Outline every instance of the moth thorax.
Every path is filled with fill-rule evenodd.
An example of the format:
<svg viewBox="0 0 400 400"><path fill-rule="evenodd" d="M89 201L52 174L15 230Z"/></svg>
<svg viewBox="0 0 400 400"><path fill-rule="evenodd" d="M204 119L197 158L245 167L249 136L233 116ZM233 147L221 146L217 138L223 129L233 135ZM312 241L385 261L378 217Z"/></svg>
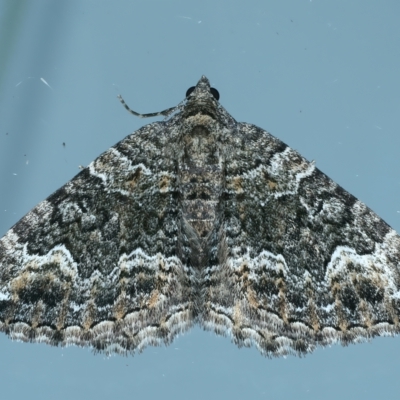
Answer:
<svg viewBox="0 0 400 400"><path fill-rule="evenodd" d="M222 164L220 151L215 133L202 125L196 126L183 137L183 155L180 167L180 179L182 199L182 209L184 218L194 230L200 239L206 239L213 228L216 215L216 210L220 197L222 185Z"/></svg>

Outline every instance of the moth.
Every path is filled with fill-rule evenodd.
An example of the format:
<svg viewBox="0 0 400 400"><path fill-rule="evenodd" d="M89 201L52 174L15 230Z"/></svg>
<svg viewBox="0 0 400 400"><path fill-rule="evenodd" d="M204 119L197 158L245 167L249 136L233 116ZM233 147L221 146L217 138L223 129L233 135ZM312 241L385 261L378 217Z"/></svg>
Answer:
<svg viewBox="0 0 400 400"><path fill-rule="evenodd" d="M204 75L179 105L159 113L143 115L133 111L121 100L128 110L139 117L164 115L164 120L146 125L107 150L71 180L28 213L0 239L0 330L13 339L57 345L89 346L98 352L127 354L139 351L149 345L169 344L176 336L196 324L232 339L239 346L255 346L266 356L301 355L336 342L346 345L379 336L398 334L400 309L400 238L393 229L365 205L330 179L297 152L264 130L248 123L239 123L220 105L218 93Z"/></svg>

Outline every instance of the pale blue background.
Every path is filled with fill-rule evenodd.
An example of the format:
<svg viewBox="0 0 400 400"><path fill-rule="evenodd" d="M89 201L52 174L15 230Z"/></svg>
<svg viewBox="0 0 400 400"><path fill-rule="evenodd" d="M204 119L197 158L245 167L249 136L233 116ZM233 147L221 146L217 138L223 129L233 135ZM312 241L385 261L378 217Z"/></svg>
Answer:
<svg viewBox="0 0 400 400"><path fill-rule="evenodd" d="M400 78L400 2L396 0L225 0L177 1L0 0L0 236L34 206L79 172L78 165L85 165L113 144L149 121L137 119L126 112L115 97L120 93L131 107L140 112L154 112L173 106L182 100L187 89L205 73L221 94L221 103L237 120L253 123L265 128L310 159L315 159L318 167L373 209L393 227L400 232ZM337 346L319 350L305 358L269 359L261 357L255 349L237 349L229 340L196 328L166 348L148 348L140 355L128 358L95 356L85 348L62 348L13 342L0 333L0 391L2 399L223 399L399 399L400 338L375 339L370 343L344 348Z"/></svg>

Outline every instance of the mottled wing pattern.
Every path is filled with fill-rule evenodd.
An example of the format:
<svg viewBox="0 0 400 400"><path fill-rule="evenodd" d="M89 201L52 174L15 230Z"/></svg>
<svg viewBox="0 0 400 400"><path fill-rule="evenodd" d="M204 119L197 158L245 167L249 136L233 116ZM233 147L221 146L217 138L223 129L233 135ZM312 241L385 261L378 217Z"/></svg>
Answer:
<svg viewBox="0 0 400 400"><path fill-rule="evenodd" d="M371 210L326 176L294 150L256 126L235 121L218 102L218 93L203 76L196 86L188 90L186 100L176 108L145 115L133 111L121 100L130 112L139 116L172 115L164 121L147 125L104 153L72 180L25 216L0 241L0 330L15 339L65 345L72 344L93 346L98 351L125 353L171 341L176 335L198 322L205 328L230 337L240 346L256 345L265 356L308 353L318 345L355 343L379 335L392 335L400 332L400 237Z"/></svg>
<svg viewBox="0 0 400 400"><path fill-rule="evenodd" d="M0 241L0 329L14 339L64 345L72 344L93 346L98 351L125 353L152 344L169 343L176 334L189 328L193 323L194 297L195 286L193 271L182 262L185 244L177 241L179 227L177 223L180 214L176 178L176 162L173 154L177 138L167 122L149 124L123 140L100 156L68 183L28 213Z"/></svg>
<svg viewBox="0 0 400 400"><path fill-rule="evenodd" d="M327 345L337 341L343 344L359 342L378 335L391 335L399 333L400 287L400 238L388 225L366 206L330 179L298 153L268 133L253 125L243 123L236 126L227 145L225 194L220 218L219 265L212 266L205 272L203 325L219 333L230 335L239 346L256 345L263 354L270 356L308 353L317 345Z"/></svg>

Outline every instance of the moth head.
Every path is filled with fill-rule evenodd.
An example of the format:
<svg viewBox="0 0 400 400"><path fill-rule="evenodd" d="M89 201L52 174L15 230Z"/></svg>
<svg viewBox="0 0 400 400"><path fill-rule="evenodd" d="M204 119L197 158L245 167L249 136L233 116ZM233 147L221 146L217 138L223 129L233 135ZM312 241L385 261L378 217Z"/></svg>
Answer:
<svg viewBox="0 0 400 400"><path fill-rule="evenodd" d="M220 106L218 101L219 99L219 95L218 91L210 86L208 79L203 75L197 84L197 85L189 88L186 93L186 102L184 112L184 118L193 115L202 114L211 116L214 119L216 119L218 114L218 110Z"/></svg>
<svg viewBox="0 0 400 400"><path fill-rule="evenodd" d="M196 92L201 93L210 93L214 99L218 101L220 97L218 90L210 86L209 80L204 76L202 76L200 80L198 82L196 86L193 86L188 89L186 93L186 98L190 98L189 97L197 88Z"/></svg>

